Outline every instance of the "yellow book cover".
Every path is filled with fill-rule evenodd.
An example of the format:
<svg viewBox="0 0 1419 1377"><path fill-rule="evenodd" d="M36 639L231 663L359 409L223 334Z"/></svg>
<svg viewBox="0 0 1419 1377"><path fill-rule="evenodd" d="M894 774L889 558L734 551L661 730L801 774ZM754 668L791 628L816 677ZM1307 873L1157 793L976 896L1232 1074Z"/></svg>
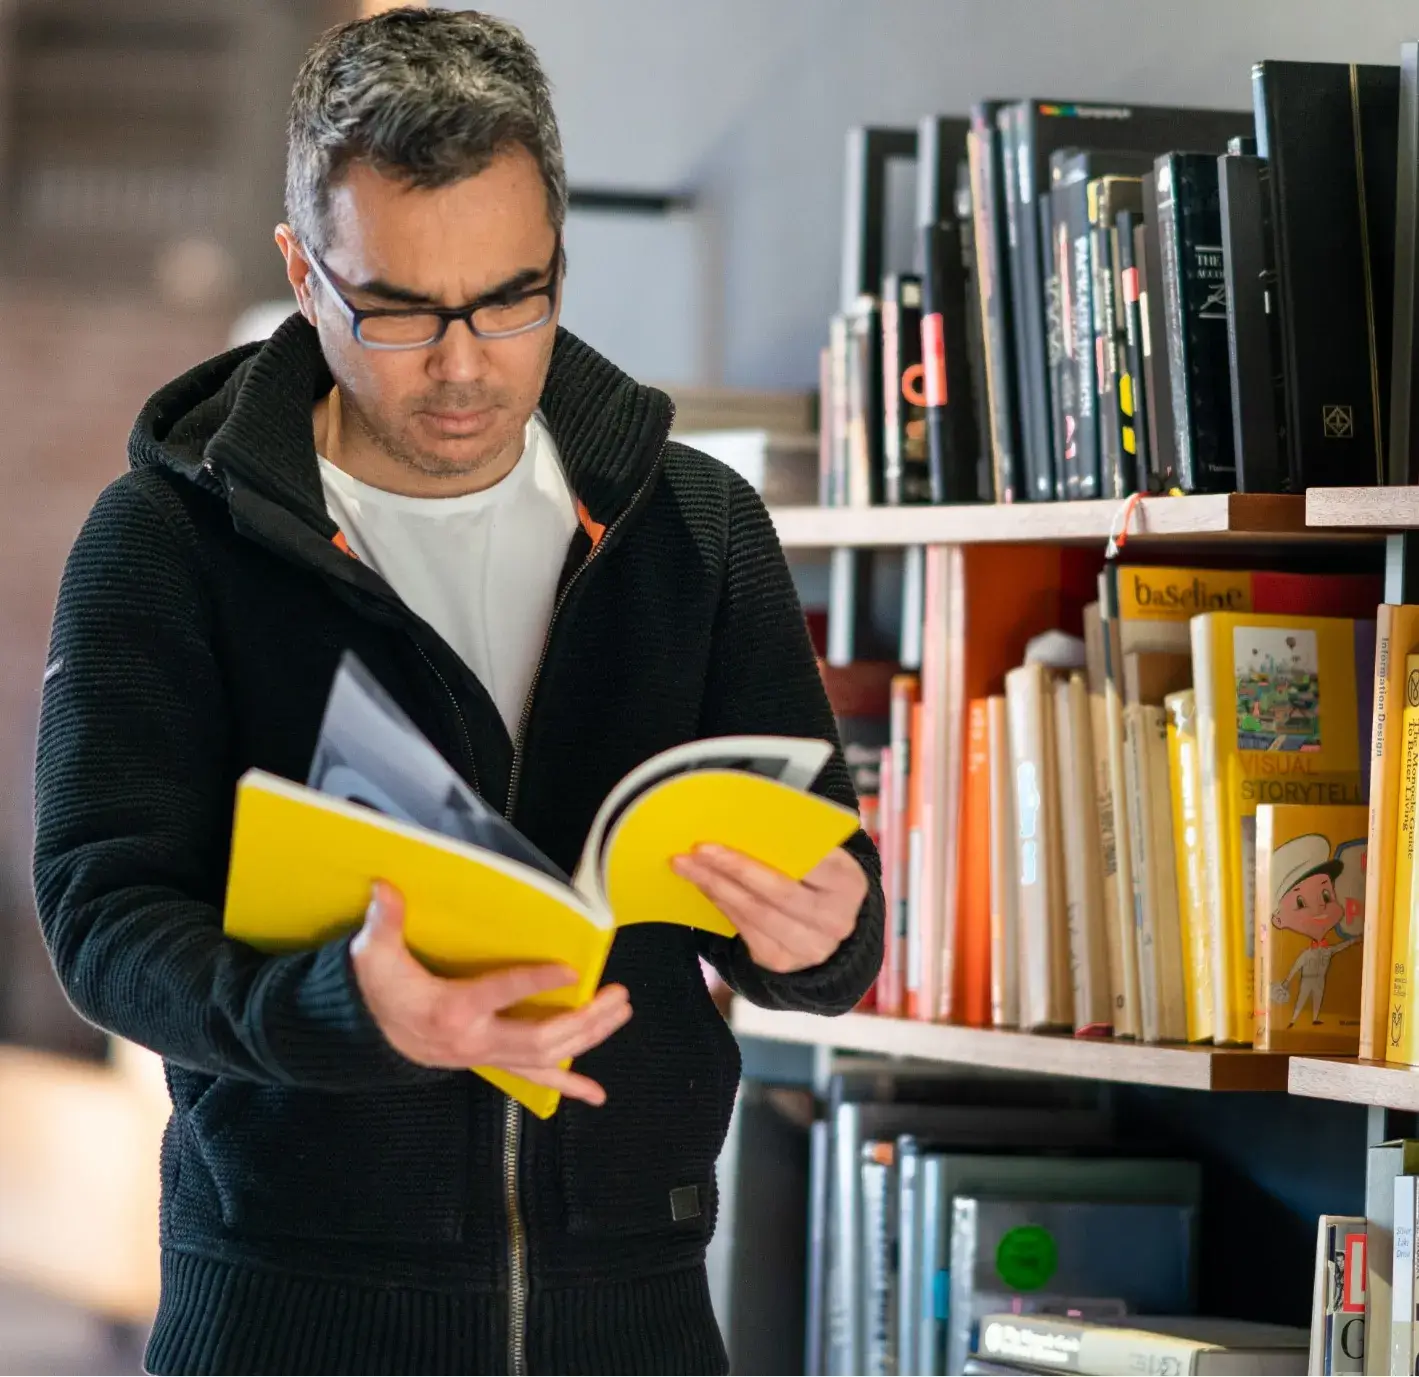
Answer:
<svg viewBox="0 0 1419 1377"><path fill-rule="evenodd" d="M1402 716L1402 765L1397 781L1397 816L1390 932L1391 948L1387 1032L1383 1059L1406 1064L1412 1059L1414 1039L1412 999L1414 994L1412 951L1416 933L1412 897L1416 819L1416 795L1419 791L1419 653L1406 656L1404 689L1405 705Z"/></svg>
<svg viewBox="0 0 1419 1377"><path fill-rule="evenodd" d="M1255 910L1257 940L1255 1045L1262 1050L1315 1055L1355 1055L1358 1045L1364 932L1368 809L1364 806L1262 805L1257 808Z"/></svg>
<svg viewBox="0 0 1419 1377"><path fill-rule="evenodd" d="M1213 984L1210 925L1207 918L1203 839L1201 826L1194 691L1189 689L1167 695L1164 705L1168 718L1169 778L1183 961L1187 1038L1190 1042L1210 1041L1213 1036L1212 992Z"/></svg>
<svg viewBox="0 0 1419 1377"><path fill-rule="evenodd" d="M1366 1059L1384 1059L1387 1044L1392 948L1397 819L1404 746L1402 723L1405 703L1406 658L1419 644L1419 606L1384 604L1378 608L1377 619L1369 803L1368 854L1366 909L1368 917L1365 944L1359 1055Z"/></svg>
<svg viewBox="0 0 1419 1377"><path fill-rule="evenodd" d="M1191 622L1201 803L1215 962L1214 1040L1230 1046L1252 1042L1255 1004L1254 975L1255 813L1260 803L1362 805L1370 715L1374 623L1338 618L1250 613L1207 613Z"/></svg>
<svg viewBox="0 0 1419 1377"><path fill-rule="evenodd" d="M467 976L524 963L563 962L579 972L577 985L529 1000L523 1012L581 1006L595 994L617 928L641 922L667 922L734 936L733 926L697 888L671 870L671 858L706 842L719 842L799 880L859 828L856 814L805 790L831 750L827 743L775 738L729 738L676 747L633 771L612 793L595 820L574 879L570 882L526 860L362 806L353 792L341 798L255 770L243 776L238 789L224 922L226 934L269 952L309 949L357 929L376 878L395 884L406 898L405 941L426 966L445 976ZM471 1068L540 1117L548 1117L558 1105L558 1094L493 1067ZM792 757L798 764L768 776Z"/></svg>

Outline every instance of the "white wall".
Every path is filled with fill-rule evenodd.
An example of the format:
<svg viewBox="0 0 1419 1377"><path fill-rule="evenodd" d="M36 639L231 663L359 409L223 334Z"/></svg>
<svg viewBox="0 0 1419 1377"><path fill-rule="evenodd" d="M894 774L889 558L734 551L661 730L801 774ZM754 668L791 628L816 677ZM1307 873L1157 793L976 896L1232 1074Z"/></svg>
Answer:
<svg viewBox="0 0 1419 1377"><path fill-rule="evenodd" d="M835 0L489 0L490 6L520 25L537 47L554 84L571 180L580 184L694 191L700 198L694 229L596 225L583 215L569 229L568 324L643 377L773 387L814 387L817 351L837 296L843 135L853 123L911 124L923 113L961 113L978 98L1017 94L1250 109L1250 64L1259 57L1395 62L1400 41L1419 36L1419 5L1396 0ZM611 310L606 300L622 302L643 282L634 310Z"/></svg>

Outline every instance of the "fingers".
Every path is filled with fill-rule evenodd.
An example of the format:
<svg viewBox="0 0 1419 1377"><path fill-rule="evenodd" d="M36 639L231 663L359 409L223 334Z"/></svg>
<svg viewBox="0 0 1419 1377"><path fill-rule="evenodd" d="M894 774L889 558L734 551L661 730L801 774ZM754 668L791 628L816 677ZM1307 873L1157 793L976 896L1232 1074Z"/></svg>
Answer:
<svg viewBox="0 0 1419 1377"><path fill-rule="evenodd" d="M582 1101L596 1107L604 1106L607 1097L605 1090L596 1082L589 1078L559 1067L533 1066L507 1066L507 1070L529 1081L556 1090L564 1096Z"/></svg>
<svg viewBox="0 0 1419 1377"><path fill-rule="evenodd" d="M632 1011L624 986L614 985L602 990L595 999L581 1009L540 1020L502 1018L497 1021L496 1057L500 1064L522 1063L546 1066L579 1056L602 1043L630 1019Z"/></svg>
<svg viewBox="0 0 1419 1377"><path fill-rule="evenodd" d="M362 967L379 982L401 981L411 986L418 983L422 997L428 997L430 991L438 982L408 949L404 938L405 904L401 891L386 882L377 881L373 887L363 924L352 940L350 950L357 967Z"/></svg>
<svg viewBox="0 0 1419 1377"><path fill-rule="evenodd" d="M535 995L575 984L578 978L576 971L568 966L553 964L514 967L461 982L466 990L475 995L478 1003L487 1010L504 1010Z"/></svg>

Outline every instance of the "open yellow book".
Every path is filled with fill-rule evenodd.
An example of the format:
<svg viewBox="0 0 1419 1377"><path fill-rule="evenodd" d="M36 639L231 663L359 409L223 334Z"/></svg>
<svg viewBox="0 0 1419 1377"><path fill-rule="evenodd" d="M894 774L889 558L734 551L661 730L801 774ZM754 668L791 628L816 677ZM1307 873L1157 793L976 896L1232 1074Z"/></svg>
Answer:
<svg viewBox="0 0 1419 1377"><path fill-rule="evenodd" d="M356 664L341 667L311 775L342 796L252 770L239 782L224 923L227 934L271 953L309 949L358 928L376 878L397 886L406 898L405 942L428 968L445 976L468 976L525 963L562 962L578 971L577 984L530 999L524 1011L578 1007L594 996L617 928L637 923L666 921L733 937L733 925L697 888L673 872L671 859L707 842L727 846L799 880L859 828L854 812L806 791L832 752L827 742L773 737L721 738L678 746L642 764L615 787L595 817L573 879L569 880L465 786L391 703L374 701L374 710L398 715L377 727L369 693ZM474 1067L479 1074L542 1118L552 1115L560 1095L497 1068ZM439 800L438 828L413 821L420 797ZM451 808L445 789L451 779L462 792ZM464 835L449 835L443 816L456 819Z"/></svg>

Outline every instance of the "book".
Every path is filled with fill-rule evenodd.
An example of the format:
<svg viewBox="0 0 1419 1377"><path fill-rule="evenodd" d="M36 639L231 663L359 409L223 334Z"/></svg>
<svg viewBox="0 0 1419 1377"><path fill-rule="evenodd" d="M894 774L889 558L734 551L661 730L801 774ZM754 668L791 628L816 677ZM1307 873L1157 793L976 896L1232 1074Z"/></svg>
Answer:
<svg viewBox="0 0 1419 1377"><path fill-rule="evenodd" d="M1258 155L1268 160L1277 275L1276 301L1285 389L1289 487L1297 492L1313 486L1384 482L1387 471L1385 448L1390 399L1399 86L1398 67L1318 62L1267 61L1254 65L1252 80Z"/></svg>
<svg viewBox="0 0 1419 1377"><path fill-rule="evenodd" d="M1087 605L1084 615L1087 675L1089 688L1092 743L1094 752L1093 773L1110 977L1113 1028L1116 1036L1133 1038L1137 1035L1138 977L1131 907L1123 907L1123 885L1118 874L1121 858L1127 867L1130 859L1120 857L1113 782L1113 740L1115 724L1122 739L1121 709L1115 695L1116 724L1111 721L1107 685L1105 634L1099 600ZM1131 879L1125 883L1131 897Z"/></svg>
<svg viewBox="0 0 1419 1377"><path fill-rule="evenodd" d="M1123 321L1123 336L1118 389L1122 445L1126 463L1130 464L1131 491L1148 492L1151 476L1147 424L1147 398L1144 374L1144 335L1142 313L1140 265L1143 251L1143 233L1140 192L1139 210L1121 210L1116 217L1115 231Z"/></svg>
<svg viewBox="0 0 1419 1377"><path fill-rule="evenodd" d="M1064 475L1065 497L1079 496L1086 474L1097 496L1098 454L1092 338L1092 286L1089 257L1088 183L1105 175L1139 176L1151 171L1153 156L1127 151L1064 148L1050 154L1051 240L1049 244L1048 294L1059 301L1057 342L1052 338L1050 354L1056 472Z"/></svg>
<svg viewBox="0 0 1419 1377"><path fill-rule="evenodd" d="M1419 606L1386 603L1378 606L1372 720L1366 896L1367 929L1363 952L1363 974L1359 1055L1366 1059L1383 1058L1387 1046L1398 805L1405 744L1402 723L1407 695L1406 658L1419 644Z"/></svg>
<svg viewBox="0 0 1419 1377"><path fill-rule="evenodd" d="M1272 261L1268 163L1255 155L1227 154L1218 159L1219 210L1226 296L1228 361L1237 491L1278 492L1286 489L1289 474L1283 459L1282 416L1284 412L1279 386L1280 378L1273 341L1274 317L1268 306L1275 289Z"/></svg>
<svg viewBox="0 0 1419 1377"><path fill-rule="evenodd" d="M1120 393L1120 378L1127 368L1122 362L1126 347L1122 276L1117 219L1121 212L1141 213L1141 178L1110 176L1088 183L1091 257L1095 280L1094 329L1100 433L1100 455L1099 496L1121 498L1134 491L1134 451L1125 444L1125 415Z"/></svg>
<svg viewBox="0 0 1419 1377"><path fill-rule="evenodd" d="M1150 401L1148 416L1149 481L1147 491L1158 493L1171 492L1176 485L1177 459L1162 283L1156 176L1151 170L1142 180L1142 251L1140 293L1140 317L1142 321L1145 389Z"/></svg>
<svg viewBox="0 0 1419 1377"><path fill-rule="evenodd" d="M671 859L712 838L798 879L859 828L853 812L806 792L831 754L830 743L763 736L687 743L645 761L617 784L597 814L575 873L569 879L466 785L355 658L347 652L335 677L307 786L252 769L239 780L224 917L226 934L269 952L302 951L357 929L377 878L398 886L406 901L405 940L414 954L439 975L464 976L512 965L556 961L576 969L577 982L527 1001L528 1013L581 1006L594 995L618 928L641 922L671 922L732 936L733 926L703 894L671 869ZM499 1068L475 1067L477 1073L543 1119L555 1112L560 1095ZM497 914L498 922L469 922L469 913Z"/></svg>
<svg viewBox="0 0 1419 1377"><path fill-rule="evenodd" d="M1419 1177L1406 1174L1394 1179L1392 1288L1390 1301L1389 1370L1393 1373L1413 1373L1415 1368L1416 1281L1416 1224L1419 1220Z"/></svg>
<svg viewBox="0 0 1419 1377"><path fill-rule="evenodd" d="M1039 664L1026 664L1005 675L1013 781L1019 900L1020 1026L1033 1030L1072 1027L1073 1016L1056 753L1051 673Z"/></svg>
<svg viewBox="0 0 1419 1377"><path fill-rule="evenodd" d="M857 507L873 505L883 500L882 418L883 414L881 301L877 296L864 293L858 297L847 312L847 474L845 505Z"/></svg>
<svg viewBox="0 0 1419 1377"><path fill-rule="evenodd" d="M1129 832L1132 855L1134 927L1138 950L1141 1037L1147 1042L1186 1041L1187 1026L1181 933L1167 763L1166 716L1162 707L1154 702L1129 703L1124 709L1126 786L1128 791Z"/></svg>
<svg viewBox="0 0 1419 1377"><path fill-rule="evenodd" d="M895 1354L897 1372L908 1374L920 1371L918 1343L924 1278L921 1254L924 1242L925 1210L924 1192L921 1183L923 1159L920 1142L913 1134L903 1134L896 1139L897 1219Z"/></svg>
<svg viewBox="0 0 1419 1377"><path fill-rule="evenodd" d="M922 279L904 274L891 274L883 279L881 300L883 429L883 499L888 505L917 504L932 500L928 461L922 355Z"/></svg>
<svg viewBox="0 0 1419 1377"><path fill-rule="evenodd" d="M819 1377L826 1373L827 1331L827 1252L829 1236L829 1201L831 1193L831 1125L827 1119L815 1118L809 1129L809 1178L804 1352L806 1374Z"/></svg>
<svg viewBox="0 0 1419 1377"><path fill-rule="evenodd" d="M1419 1140L1400 1139L1370 1146L1367 1151L1365 1196L1366 1236L1365 1330L1373 1339L1365 1344L1365 1372L1372 1377L1382 1377L1390 1372L1388 1337L1391 1331L1391 1299L1396 1221L1394 1207L1396 1178L1419 1174Z"/></svg>
<svg viewBox="0 0 1419 1377"><path fill-rule="evenodd" d="M1015 1313L1077 1313L1085 1317L1119 1318L1130 1310L1153 1314L1187 1314L1194 1308L1196 1210L1171 1203L1065 1202L1034 1198L1007 1200L976 1197L957 1192L953 1202L950 1252L947 1372L959 1372L972 1348L971 1336L983 1315L1003 1311Z"/></svg>
<svg viewBox="0 0 1419 1377"><path fill-rule="evenodd" d="M1190 623L1198 736L1203 828L1208 862L1208 907L1213 919L1215 1041L1247 1045L1253 1038L1254 974L1255 813L1259 803L1360 804L1365 799L1374 623L1338 618L1227 612L1198 615Z"/></svg>
<svg viewBox="0 0 1419 1377"><path fill-rule="evenodd" d="M918 229L953 218L959 185L958 168L966 153L966 142L971 128L969 117L930 114L918 122L916 134L915 224Z"/></svg>
<svg viewBox="0 0 1419 1377"><path fill-rule="evenodd" d="M1105 1036L1113 1031L1113 1006L1098 830L1091 717L1086 675L1077 671L1054 683L1054 710L1059 759L1060 802L1066 909L1072 983L1074 1032L1080 1036Z"/></svg>
<svg viewBox="0 0 1419 1377"><path fill-rule="evenodd" d="M955 208L961 251L965 297L963 304L967 346L967 371L975 420L975 434L977 453L977 498L984 502L996 502L994 482L994 462L991 450L989 400L986 388L987 368L983 325L979 309L978 265L976 260L974 207L969 158L963 157L958 164Z"/></svg>
<svg viewBox="0 0 1419 1377"><path fill-rule="evenodd" d="M847 316L839 311L830 318L828 348L830 389L825 401L821 423L827 428L830 438L828 448L830 454L826 504L834 506L846 505L848 480L850 439L848 422L849 336Z"/></svg>
<svg viewBox="0 0 1419 1377"><path fill-rule="evenodd" d="M1170 153L1159 159L1155 167L1162 297L1179 485L1185 492L1231 491L1235 488L1236 470L1231 417L1231 389L1227 337L1227 301L1222 248L1217 159L1208 154Z"/></svg>
<svg viewBox="0 0 1419 1377"><path fill-rule="evenodd" d="M1335 807L1261 804L1256 813L1255 927L1257 936L1255 1045L1258 1049L1301 1054L1354 1056L1358 1047L1365 887L1367 810L1363 804Z"/></svg>
<svg viewBox="0 0 1419 1377"><path fill-rule="evenodd" d="M974 255L985 364L985 382L990 424L989 433L995 501L1010 503L1023 493L1012 324L1013 320L1006 207L1006 170L997 123L1000 102L984 102L973 106L967 144L974 226Z"/></svg>
<svg viewBox="0 0 1419 1377"><path fill-rule="evenodd" d="M1003 1313L981 1317L980 1352L989 1358L1025 1364L1019 1371L1101 1374L1129 1377L1141 1373L1216 1374L1220 1377L1250 1377L1254 1374L1303 1374L1306 1370L1306 1330L1234 1320L1155 1318L1132 1315L1116 1324L1092 1322L1071 1315Z"/></svg>
<svg viewBox="0 0 1419 1377"><path fill-rule="evenodd" d="M946 1300L945 1287L949 1265L951 1187L953 1178L952 1163L963 1159L930 1152L923 1159L921 1170L921 1205L916 1274L912 1282L914 1305L914 1367L901 1366L900 1371L927 1374L945 1374L946 1326ZM986 1161L991 1159L974 1158L965 1160Z"/></svg>
<svg viewBox="0 0 1419 1377"><path fill-rule="evenodd" d="M1043 220L1035 207L1049 189L1049 162L1052 152L1069 146L1097 150L1131 150L1158 155L1172 148L1200 148L1220 155L1231 135L1252 132L1252 113L1147 106L1093 105L1036 97L1016 104L1010 116L1016 176L1006 182L1017 203L1017 236L1011 243L1011 278L1015 293L1016 337L1021 347L1020 406L1026 449L1026 467L1035 497L1053 496L1048 363L1044 324L1045 245L1049 242L1049 219Z"/></svg>
<svg viewBox="0 0 1419 1377"><path fill-rule="evenodd" d="M991 1026L992 969L991 964L990 825L990 752L987 699L975 697L967 706L966 755L959 833L960 895L957 921L959 956L956 966L956 985L952 1006L956 1019L969 1027Z"/></svg>
<svg viewBox="0 0 1419 1377"><path fill-rule="evenodd" d="M908 1018L928 1019L923 970L925 939L923 911L926 905L925 836L923 825L926 767L926 754L923 705L919 697L910 706L910 759L907 789L907 810L906 931L903 982L903 1011Z"/></svg>
<svg viewBox="0 0 1419 1377"><path fill-rule="evenodd" d="M1366 1253L1365 1218L1357 1216L1321 1215L1318 1221L1315 1272L1308 1371L1327 1377L1331 1374L1362 1374L1366 1343L1365 1320Z"/></svg>
<svg viewBox="0 0 1419 1377"><path fill-rule="evenodd" d="M899 639L898 658L902 671L917 672L921 668L924 613L925 546L905 546L902 555L901 635Z"/></svg>
<svg viewBox="0 0 1419 1377"><path fill-rule="evenodd" d="M1419 212L1419 78L1419 42L1402 43L1399 67L1398 137L1394 261L1394 281L1389 432L1388 483L1401 485L1419 482L1419 418L1415 411L1419 395L1419 351L1415 351L1419 326Z"/></svg>
<svg viewBox="0 0 1419 1377"><path fill-rule="evenodd" d="M968 361L969 349L961 228L956 218L949 218L919 230L920 254L923 260L917 356L921 370L915 394L923 430L922 440L927 479L925 500L941 503L970 502L979 498L979 448Z"/></svg>
<svg viewBox="0 0 1419 1377"><path fill-rule="evenodd" d="M1166 695L1163 703L1168 716L1169 776L1172 795L1172 810L1188 1042L1210 1041L1213 1036L1213 979L1211 943L1212 935L1206 907L1205 857L1200 808L1200 790L1194 690L1188 689Z"/></svg>
<svg viewBox="0 0 1419 1377"><path fill-rule="evenodd" d="M833 400L833 353L831 345L825 345L819 351L819 396L817 501L820 506L834 505L834 437L831 419Z"/></svg>
<svg viewBox="0 0 1419 1377"><path fill-rule="evenodd" d="M864 1360L862 1372L870 1377L885 1377L896 1372L895 1334L897 1219L895 1143L889 1140L865 1142L861 1147L860 1183L863 1221L863 1267L862 1324Z"/></svg>
<svg viewBox="0 0 1419 1377"><path fill-rule="evenodd" d="M1019 981L1017 872L1015 864L1015 827L1012 778L1006 701L1003 695L993 695L987 699L990 807L990 926L991 1022L994 1027L1016 1027L1019 1022Z"/></svg>
<svg viewBox="0 0 1419 1377"><path fill-rule="evenodd" d="M1402 769L1396 782L1398 795L1391 918L1389 996L1385 1060L1411 1065L1415 1058L1416 1036L1414 1009L1413 951L1416 933L1412 878L1414 872L1416 820L1419 816L1419 704L1419 654L1409 654L1405 662L1405 704L1401 723Z"/></svg>
<svg viewBox="0 0 1419 1377"><path fill-rule="evenodd" d="M878 983L880 1012L899 1017L905 1006L905 975L909 878L910 826L909 806L913 745L911 737L912 710L920 697L919 681L915 675L902 674L893 677L890 688L890 744L884 760L883 798L885 824L881 849L886 920L883 967Z"/></svg>

